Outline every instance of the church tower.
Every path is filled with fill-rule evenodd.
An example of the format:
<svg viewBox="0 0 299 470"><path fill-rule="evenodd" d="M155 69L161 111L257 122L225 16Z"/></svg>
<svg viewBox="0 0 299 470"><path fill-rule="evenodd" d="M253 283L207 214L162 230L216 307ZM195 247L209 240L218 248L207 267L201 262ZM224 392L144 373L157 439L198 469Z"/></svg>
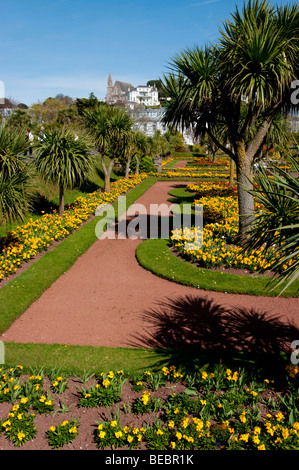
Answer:
<svg viewBox="0 0 299 470"><path fill-rule="evenodd" d="M107 88L106 103L110 103L112 100L112 96L113 84L111 74L110 72L109 75L107 84Z"/></svg>

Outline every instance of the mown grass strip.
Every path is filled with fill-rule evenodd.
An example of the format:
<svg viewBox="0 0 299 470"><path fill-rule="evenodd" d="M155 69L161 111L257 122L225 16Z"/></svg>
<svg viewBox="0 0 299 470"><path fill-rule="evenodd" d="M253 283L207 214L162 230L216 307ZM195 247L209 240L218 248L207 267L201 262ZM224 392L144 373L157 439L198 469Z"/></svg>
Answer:
<svg viewBox="0 0 299 470"><path fill-rule="evenodd" d="M96 225L104 216L96 217L81 227L76 231L70 235L51 251L46 252L43 256L22 273L13 280L1 288L0 293L0 333L4 332L13 322L17 318L57 279L70 268L79 257L88 250L91 245L97 240L95 233ZM141 183L126 194L126 200L127 208L156 182L156 178L147 178ZM117 218L118 214L118 205L116 201L113 205L115 212Z"/></svg>
<svg viewBox="0 0 299 470"><path fill-rule="evenodd" d="M160 363L160 356L153 350L143 349L118 348L54 344L12 343L5 343L5 362L6 366L12 367L19 364L23 366L25 371L29 372L31 368L50 370L55 367L67 374L72 375L79 375L88 370L94 372L113 370L124 370L130 374L135 374L139 371L148 369L153 371L159 369Z"/></svg>
<svg viewBox="0 0 299 470"><path fill-rule="evenodd" d="M199 268L195 265L173 255L170 250L169 240L163 239L148 239L139 245L136 252L137 259L140 265L154 274L170 281L204 290L225 292L229 293L265 296L277 296L280 292L282 288L277 288L270 291L267 285L270 279L260 276L256 278L249 275L237 275ZM288 290L283 293L282 297L298 297L299 281L291 285Z"/></svg>

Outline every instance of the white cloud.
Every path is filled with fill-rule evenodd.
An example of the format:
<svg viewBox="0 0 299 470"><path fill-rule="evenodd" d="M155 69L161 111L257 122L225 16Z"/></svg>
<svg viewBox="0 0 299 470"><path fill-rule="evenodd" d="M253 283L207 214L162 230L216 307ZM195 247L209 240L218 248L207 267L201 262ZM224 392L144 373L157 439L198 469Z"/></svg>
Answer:
<svg viewBox="0 0 299 470"><path fill-rule="evenodd" d="M188 6L194 7L207 5L215 3L217 3L222 0L204 0L201 2L195 3Z"/></svg>

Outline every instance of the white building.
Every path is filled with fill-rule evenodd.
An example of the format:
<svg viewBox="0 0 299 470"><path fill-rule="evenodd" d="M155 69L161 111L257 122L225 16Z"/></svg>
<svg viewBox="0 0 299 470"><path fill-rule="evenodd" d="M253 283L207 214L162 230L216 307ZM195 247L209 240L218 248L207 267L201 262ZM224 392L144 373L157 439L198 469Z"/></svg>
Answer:
<svg viewBox="0 0 299 470"><path fill-rule="evenodd" d="M162 120L164 112L163 108L135 108L130 110L130 114L135 124L134 129L142 131L145 135L150 136L154 135L155 131L159 130L163 135L167 131L167 127L162 123Z"/></svg>
<svg viewBox="0 0 299 470"><path fill-rule="evenodd" d="M141 104L147 106L159 106L160 104L157 90L155 87L142 85L135 87L128 83L127 82L117 81L113 84L111 74L109 74L107 85L107 92L105 100L108 104L122 103L127 104L130 108L134 108L134 106Z"/></svg>
<svg viewBox="0 0 299 470"><path fill-rule="evenodd" d="M128 91L127 96L127 100L129 103L144 104L145 106L149 106L151 107L155 106L159 106L160 104L158 96L158 92L156 88L149 86L140 85Z"/></svg>

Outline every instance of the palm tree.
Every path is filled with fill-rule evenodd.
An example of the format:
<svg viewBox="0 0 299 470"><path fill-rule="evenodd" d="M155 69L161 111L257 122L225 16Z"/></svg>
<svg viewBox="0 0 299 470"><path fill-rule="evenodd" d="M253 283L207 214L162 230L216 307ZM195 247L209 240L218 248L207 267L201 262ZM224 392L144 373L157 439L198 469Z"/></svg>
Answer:
<svg viewBox="0 0 299 470"><path fill-rule="evenodd" d="M30 196L29 192L31 167L25 160L23 155L28 147L28 143L24 132L6 127L1 127L0 130L0 221L6 220L11 221L20 219L24 221L25 213L30 207Z"/></svg>
<svg viewBox="0 0 299 470"><path fill-rule="evenodd" d="M6 173L0 173L0 222L6 220L10 222L19 220L20 219L24 222L26 213L31 207L29 195L30 189L30 179L28 171L24 168L19 170L10 176Z"/></svg>
<svg viewBox="0 0 299 470"><path fill-rule="evenodd" d="M254 219L254 201L251 193L253 176L253 163L276 115L284 110L289 101L289 91L291 82L296 78L298 51L299 53L298 32L299 9L297 5L273 8L264 0L252 0L245 5L241 11L237 8L231 19L225 22L220 32L219 44L215 46L211 45L201 49L197 47L184 51L172 59L171 66L172 72L164 79L164 86L171 100L166 109L165 122L182 127L192 127L196 135L208 134L221 150L231 157L236 166L238 187L239 217L239 231L241 240L246 238L246 232ZM219 124L225 124L228 134L229 148L222 144L215 131Z"/></svg>
<svg viewBox="0 0 299 470"><path fill-rule="evenodd" d="M128 145L128 140L132 130L133 122L128 114L125 110L107 105L101 104L100 105L86 110L83 118L85 125L93 136L96 147L101 157L101 161L105 179L105 192L110 192L110 179L115 160L122 157ZM106 162L108 159L108 165Z"/></svg>
<svg viewBox="0 0 299 470"><path fill-rule="evenodd" d="M53 128L44 132L45 139L37 144L37 154L35 158L35 164L37 169L45 181L49 181L59 186L59 215L62 216L64 212L64 194L66 186L71 188L82 182L87 172L90 170L93 158L90 152L90 145L87 139L83 136L77 137L76 134L65 128Z"/></svg>
<svg viewBox="0 0 299 470"><path fill-rule="evenodd" d="M149 140L147 136L142 132L140 131L136 131L135 136L136 151L134 155L136 162L135 174L139 176L140 161L141 163L142 157L143 158L149 154L150 150Z"/></svg>
<svg viewBox="0 0 299 470"><path fill-rule="evenodd" d="M277 275L273 282L277 286L288 280L284 290L299 277L299 239L298 235L299 227L299 183L298 179L299 169L299 163L295 158L289 157L293 168L290 172L276 166L270 173L272 177L270 179L262 167L258 170L255 183L251 193L254 197L256 201L262 204L262 208L256 215L255 220L249 232L249 236L244 246L244 250L258 249L262 247L273 250L272 266L267 268L273 270Z"/></svg>

